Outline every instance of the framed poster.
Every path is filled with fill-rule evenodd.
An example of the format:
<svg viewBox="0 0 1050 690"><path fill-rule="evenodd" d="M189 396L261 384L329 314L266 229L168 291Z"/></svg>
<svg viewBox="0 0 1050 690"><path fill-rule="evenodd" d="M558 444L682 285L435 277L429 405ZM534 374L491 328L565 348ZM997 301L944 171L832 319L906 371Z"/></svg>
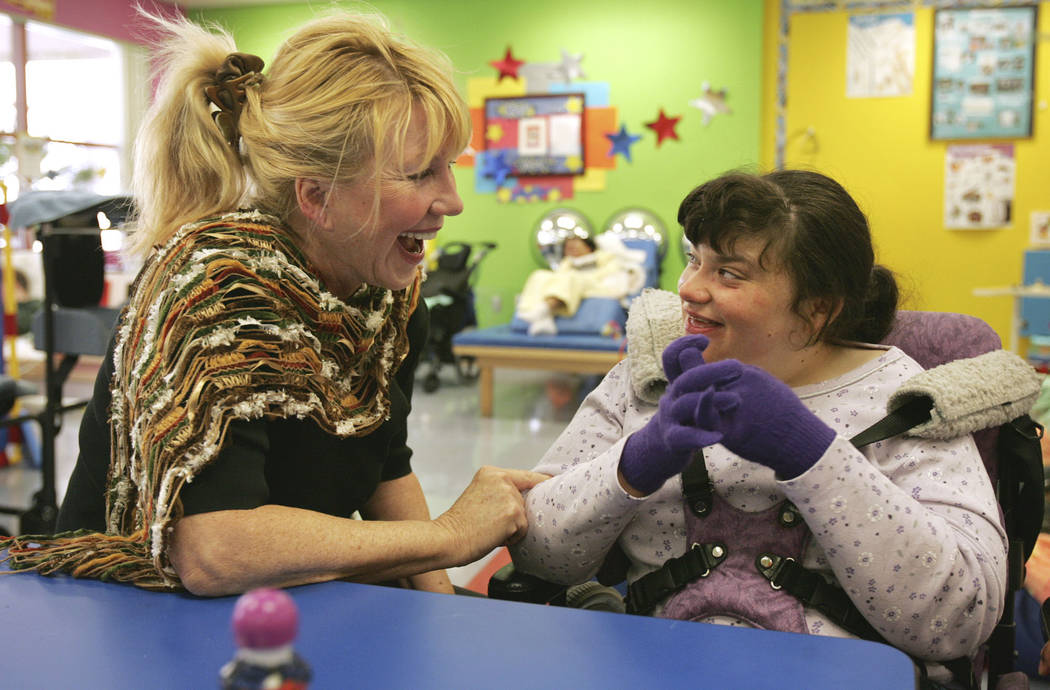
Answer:
<svg viewBox="0 0 1050 690"><path fill-rule="evenodd" d="M485 102L485 145L486 157L499 162L503 176L567 176L584 174L584 116L585 98L583 93L560 93L516 97L488 98Z"/></svg>
<svg viewBox="0 0 1050 690"><path fill-rule="evenodd" d="M938 9L935 15L930 137L935 140L954 139L1020 138L1031 137L1037 7L1033 6L955 9Z"/></svg>

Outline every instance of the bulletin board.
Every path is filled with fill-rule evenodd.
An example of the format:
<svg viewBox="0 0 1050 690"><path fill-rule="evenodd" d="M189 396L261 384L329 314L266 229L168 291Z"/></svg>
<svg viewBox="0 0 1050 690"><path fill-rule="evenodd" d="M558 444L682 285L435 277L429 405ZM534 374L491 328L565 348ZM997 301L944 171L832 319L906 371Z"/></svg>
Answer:
<svg viewBox="0 0 1050 690"><path fill-rule="evenodd" d="M511 177L583 175L585 171L584 126L585 97L583 93L560 93L516 97L486 98L484 111L486 151L491 155L498 155Z"/></svg>
<svg viewBox="0 0 1050 690"><path fill-rule="evenodd" d="M938 9L935 15L930 137L935 140L955 139L1019 138L1031 136L1037 6L1016 6L991 8Z"/></svg>

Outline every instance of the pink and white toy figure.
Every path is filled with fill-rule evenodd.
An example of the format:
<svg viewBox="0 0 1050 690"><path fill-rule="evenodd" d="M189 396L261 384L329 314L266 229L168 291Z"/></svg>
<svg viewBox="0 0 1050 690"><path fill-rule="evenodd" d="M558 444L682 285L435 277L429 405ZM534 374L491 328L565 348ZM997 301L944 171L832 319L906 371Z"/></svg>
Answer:
<svg viewBox="0 0 1050 690"><path fill-rule="evenodd" d="M291 597L280 589L261 588L247 592L236 601L232 618L232 626L237 649L233 659L220 670L221 686L223 690L306 690L311 678L310 668L294 650L292 644L298 632L298 610Z"/></svg>

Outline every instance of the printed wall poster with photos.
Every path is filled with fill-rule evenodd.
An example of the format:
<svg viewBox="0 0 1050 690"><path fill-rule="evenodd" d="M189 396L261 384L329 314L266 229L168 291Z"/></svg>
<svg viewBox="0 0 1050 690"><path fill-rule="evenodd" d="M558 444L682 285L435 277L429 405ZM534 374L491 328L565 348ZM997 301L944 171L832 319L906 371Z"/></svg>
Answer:
<svg viewBox="0 0 1050 690"><path fill-rule="evenodd" d="M1013 144L989 144L985 145L953 145L947 147L945 183L945 226L950 229L982 229L1003 227L1010 224L1015 186L1015 164Z"/></svg>
<svg viewBox="0 0 1050 690"><path fill-rule="evenodd" d="M938 9L935 17L930 139L1016 138L1032 136L1033 83L1037 8L1033 6L960 9Z"/></svg>

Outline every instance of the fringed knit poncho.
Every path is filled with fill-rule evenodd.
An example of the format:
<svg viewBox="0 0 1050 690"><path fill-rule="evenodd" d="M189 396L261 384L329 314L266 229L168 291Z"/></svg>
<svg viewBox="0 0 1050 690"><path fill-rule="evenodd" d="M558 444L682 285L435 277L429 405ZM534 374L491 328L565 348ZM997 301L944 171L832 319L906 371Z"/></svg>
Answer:
<svg viewBox="0 0 1050 690"><path fill-rule="evenodd" d="M218 456L230 421L237 419L308 417L328 432L342 437L367 435L388 417L390 378L408 352L406 325L418 299L419 281L399 292L365 286L345 302L324 291L294 244L289 230L276 218L258 212L236 213L186 226L152 256L137 279L121 318L115 347L110 418L112 449L106 496L107 533L67 533L54 537L26 536L0 540L0 548L10 547L10 567L126 581L152 589L175 589L181 586L166 554L169 536L181 514L180 489Z"/></svg>

